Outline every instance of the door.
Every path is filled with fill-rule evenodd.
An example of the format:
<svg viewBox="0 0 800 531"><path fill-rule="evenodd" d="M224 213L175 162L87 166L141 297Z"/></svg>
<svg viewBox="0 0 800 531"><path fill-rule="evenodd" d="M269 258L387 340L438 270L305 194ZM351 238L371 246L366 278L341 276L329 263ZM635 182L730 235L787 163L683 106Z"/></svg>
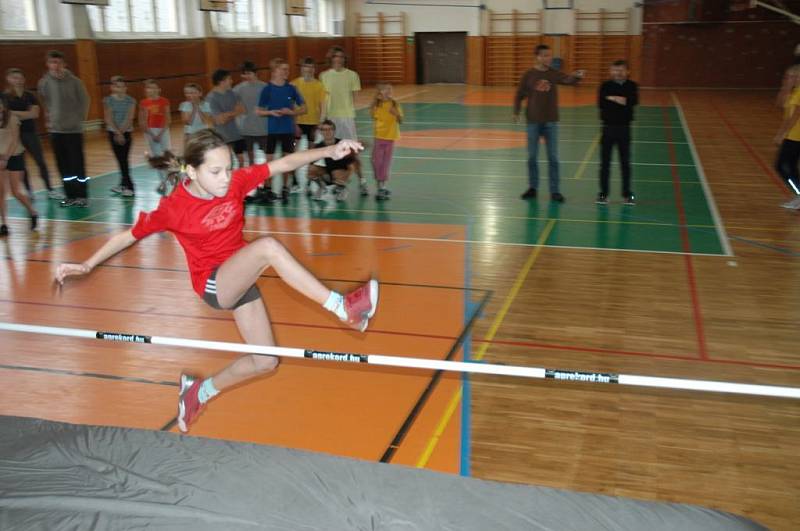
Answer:
<svg viewBox="0 0 800 531"><path fill-rule="evenodd" d="M445 32L425 33L416 33L416 41L418 53L418 70L423 84L430 83L465 83L465 64L466 32Z"/></svg>

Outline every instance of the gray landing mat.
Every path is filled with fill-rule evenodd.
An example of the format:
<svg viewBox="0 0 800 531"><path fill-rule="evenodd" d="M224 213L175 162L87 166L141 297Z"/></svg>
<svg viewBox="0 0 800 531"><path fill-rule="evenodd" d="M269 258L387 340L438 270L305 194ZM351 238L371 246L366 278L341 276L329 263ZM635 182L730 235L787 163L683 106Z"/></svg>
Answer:
<svg viewBox="0 0 800 531"><path fill-rule="evenodd" d="M745 518L696 506L647 502L538 487L493 482L275 447L182 436L163 432L66 424L25 418L0 416L0 531L177 529L226 531L255 530L484 530L589 531L593 530L670 531L729 531L765 529Z"/></svg>

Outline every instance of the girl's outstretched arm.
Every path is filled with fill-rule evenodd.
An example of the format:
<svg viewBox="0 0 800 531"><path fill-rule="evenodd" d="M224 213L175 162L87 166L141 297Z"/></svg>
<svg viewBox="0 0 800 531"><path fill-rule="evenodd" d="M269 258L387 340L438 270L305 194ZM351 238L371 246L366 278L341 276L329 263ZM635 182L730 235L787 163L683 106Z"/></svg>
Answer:
<svg viewBox="0 0 800 531"><path fill-rule="evenodd" d="M56 271L56 281L61 285L68 276L83 275L88 274L98 265L104 262L121 251L129 247L137 241L133 236L131 230L129 229L113 236L85 262L79 264L71 263L67 263L59 264Z"/></svg>
<svg viewBox="0 0 800 531"><path fill-rule="evenodd" d="M345 139L335 144L328 146L294 153L268 163L271 175L293 171L296 169L314 162L323 158L330 158L337 160L344 158L352 153L357 153L363 150L363 145L356 141Z"/></svg>

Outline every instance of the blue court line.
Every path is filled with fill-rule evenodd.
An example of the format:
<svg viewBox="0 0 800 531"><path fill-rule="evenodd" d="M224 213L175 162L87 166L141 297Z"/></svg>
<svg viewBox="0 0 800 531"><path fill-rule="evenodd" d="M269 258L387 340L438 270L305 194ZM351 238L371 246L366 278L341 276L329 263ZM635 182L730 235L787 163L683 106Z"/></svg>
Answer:
<svg viewBox="0 0 800 531"><path fill-rule="evenodd" d="M800 257L800 253L787 248L769 244L762 243L737 236L728 234L729 239L757 247L759 247L775 251L789 256L796 257Z"/></svg>
<svg viewBox="0 0 800 531"><path fill-rule="evenodd" d="M460 476L471 476L471 387L469 373L464 372L461 376L462 382L461 425L460 458ZM479 309L470 299L470 291L472 270L471 261L471 252L472 222L472 218L468 218L465 228L466 232L465 256L464 271L464 327L470 320L470 316ZM469 363L471 355L471 330L465 338L462 346L463 360Z"/></svg>

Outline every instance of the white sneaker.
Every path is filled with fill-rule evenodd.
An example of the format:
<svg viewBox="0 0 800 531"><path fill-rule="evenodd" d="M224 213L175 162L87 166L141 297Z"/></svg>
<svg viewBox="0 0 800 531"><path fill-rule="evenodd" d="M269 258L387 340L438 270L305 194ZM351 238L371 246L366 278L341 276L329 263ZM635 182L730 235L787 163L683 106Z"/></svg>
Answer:
<svg viewBox="0 0 800 531"><path fill-rule="evenodd" d="M344 201L348 198L348 193L347 188L343 188L336 193L336 200L339 201Z"/></svg>
<svg viewBox="0 0 800 531"><path fill-rule="evenodd" d="M800 195L798 195L792 200L782 204L782 207L787 209L800 210Z"/></svg>
<svg viewBox="0 0 800 531"><path fill-rule="evenodd" d="M120 185L118 185L113 187L109 190L113 193L119 195L123 193L124 188Z"/></svg>
<svg viewBox="0 0 800 531"><path fill-rule="evenodd" d="M53 189L48 192L48 198L54 200L61 200L65 199L65 197L63 193L57 190Z"/></svg>
<svg viewBox="0 0 800 531"><path fill-rule="evenodd" d="M135 195L135 191L129 188L123 188L121 194L124 197L134 197Z"/></svg>
<svg viewBox="0 0 800 531"><path fill-rule="evenodd" d="M297 194L302 192L302 189L300 185L294 184L296 185L291 186L289 194Z"/></svg>

